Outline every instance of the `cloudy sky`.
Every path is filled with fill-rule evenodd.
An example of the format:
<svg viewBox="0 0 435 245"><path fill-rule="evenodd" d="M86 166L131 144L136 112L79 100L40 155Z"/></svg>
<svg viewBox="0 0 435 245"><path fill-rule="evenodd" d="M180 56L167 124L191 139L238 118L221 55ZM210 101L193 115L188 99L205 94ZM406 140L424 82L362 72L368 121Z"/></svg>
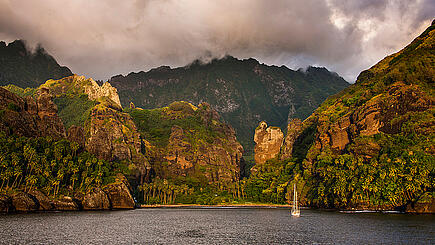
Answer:
<svg viewBox="0 0 435 245"><path fill-rule="evenodd" d="M337 72L350 82L354 81L359 72L371 66L388 54L399 50L411 41L429 25L435 13L435 0L213 0L31 0L0 0L0 40L11 41L15 39L26 39L30 47L39 43L63 65L70 67L73 72L97 79L105 80L116 74L126 74L132 71L148 70L160 65L183 66L198 58L205 60L229 54L241 58L253 57L266 64L285 65L294 69L310 65L323 66Z"/></svg>

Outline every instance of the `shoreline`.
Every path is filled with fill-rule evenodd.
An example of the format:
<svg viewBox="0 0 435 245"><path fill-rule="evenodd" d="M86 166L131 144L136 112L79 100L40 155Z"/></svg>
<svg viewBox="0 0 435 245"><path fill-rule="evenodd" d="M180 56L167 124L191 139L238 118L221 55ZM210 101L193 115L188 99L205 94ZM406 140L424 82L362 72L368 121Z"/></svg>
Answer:
<svg viewBox="0 0 435 245"><path fill-rule="evenodd" d="M235 209L239 208L254 209L258 208L269 209L291 209L293 205L271 204L226 204L212 205L190 204L166 204L168 205L161 204L157 204L149 205L143 204L135 207L138 209L181 209L185 208L190 209L212 209L214 208L218 209L222 208ZM392 210L370 209L332 209L309 207L300 207L301 210L315 210L325 212L337 212L345 214L361 214L368 213L391 214L402 214L421 215L427 214L432 215L435 213L421 213L400 211L396 210Z"/></svg>
<svg viewBox="0 0 435 245"><path fill-rule="evenodd" d="M287 209L292 207L291 205L269 204L224 204L212 205L190 204L155 204L151 205L143 204L136 208L139 208L137 209L158 208L280 208ZM303 209L307 209L309 208L303 207L300 208Z"/></svg>

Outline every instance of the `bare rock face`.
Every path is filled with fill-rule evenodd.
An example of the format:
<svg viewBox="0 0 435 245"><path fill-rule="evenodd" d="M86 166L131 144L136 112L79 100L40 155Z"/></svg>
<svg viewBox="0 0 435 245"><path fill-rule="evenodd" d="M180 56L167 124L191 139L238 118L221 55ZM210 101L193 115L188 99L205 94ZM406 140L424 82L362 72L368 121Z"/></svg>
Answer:
<svg viewBox="0 0 435 245"><path fill-rule="evenodd" d="M45 194L38 190L33 190L28 193L31 195L36 199L39 205L39 210L42 211L52 210L53 208L53 207L50 200Z"/></svg>
<svg viewBox="0 0 435 245"><path fill-rule="evenodd" d="M339 120L338 123L332 125L328 132L329 135L331 140L331 147L335 149L344 150L345 146L350 142L349 137L347 130L350 126L350 122L349 118L345 117ZM369 127L372 128L374 127Z"/></svg>
<svg viewBox="0 0 435 245"><path fill-rule="evenodd" d="M0 88L0 110L2 111L0 119L0 130L3 131L27 137L35 137L50 136L56 139L65 137L65 129L60 119L56 114L57 110L56 106L52 103L51 96L44 90L41 91L36 101L31 96L24 99L5 89Z"/></svg>
<svg viewBox="0 0 435 245"><path fill-rule="evenodd" d="M86 140L83 128L82 127L73 125L68 130L67 136L68 140L78 143L81 147L84 147L86 142Z"/></svg>
<svg viewBox="0 0 435 245"><path fill-rule="evenodd" d="M110 201L112 209L132 209L135 207L135 203L133 198L130 192L128 183L126 178L122 175L118 175L116 181L103 187L104 192L106 193Z"/></svg>
<svg viewBox="0 0 435 245"><path fill-rule="evenodd" d="M44 88L38 89L38 97L37 101L38 115L40 119L38 125L38 129L40 132L44 132L49 135L59 135L65 138L66 134L66 130L61 120L57 115L57 108L52 99L54 98L50 94L48 89Z"/></svg>
<svg viewBox="0 0 435 245"><path fill-rule="evenodd" d="M84 196L82 203L83 209L86 210L106 210L110 209L110 202L107 195L104 191L99 188L95 188L91 190Z"/></svg>
<svg viewBox="0 0 435 245"><path fill-rule="evenodd" d="M48 80L45 84L41 85L41 88L49 89L52 95L59 95L67 93L83 93L87 94L89 99L96 101L103 97L107 98L114 102L118 106L116 107L122 108L117 91L117 89L113 87L107 82L100 86L91 78L87 79L83 76L74 75L58 80Z"/></svg>
<svg viewBox="0 0 435 245"><path fill-rule="evenodd" d="M97 100L101 97L107 97L113 101L120 107L122 107L120 101L116 88L112 87L110 83L109 82L105 82L102 86L99 86L93 79L89 79L91 85L83 87L85 88L85 93L88 94L90 100Z"/></svg>
<svg viewBox="0 0 435 245"><path fill-rule="evenodd" d="M233 182L240 179L240 170L243 166L243 148L236 138L234 129L228 125L220 122L219 114L206 103L199 104L197 108L185 102L178 102L179 106L183 105L187 113L196 114L204 125L213 129L217 136L206 139L200 138L192 140L189 130L176 125L171 128L171 132L168 144L162 152L164 152L163 158L168 164L167 170L164 171L163 175L169 175L173 177L180 176L188 176L191 174L199 174L204 176L208 181L208 183L216 183Z"/></svg>
<svg viewBox="0 0 435 245"><path fill-rule="evenodd" d="M86 134L88 137L86 143L86 149L98 157L108 161L119 160L128 160L135 164L140 174L140 178L139 183L143 183L151 166L141 152L142 140L130 115L121 111L99 104L92 109L88 130Z"/></svg>
<svg viewBox="0 0 435 245"><path fill-rule="evenodd" d="M283 145L281 149L282 155L281 153L280 159L286 159L291 157L292 156L293 146L302 129L302 122L300 119L296 118L295 119L291 119L288 125L287 130L287 134L284 140L284 141Z"/></svg>
<svg viewBox="0 0 435 245"><path fill-rule="evenodd" d="M27 212L31 211L35 211L39 209L39 205L37 201L28 194L23 192L20 192L12 196L12 204L14 207L16 211Z"/></svg>
<svg viewBox="0 0 435 245"><path fill-rule="evenodd" d="M80 209L80 208L76 201L74 201L74 199L68 196L65 196L61 198L60 199L51 201L52 207L53 205L54 210L63 211L75 211Z"/></svg>
<svg viewBox="0 0 435 245"><path fill-rule="evenodd" d="M266 162L266 161L275 157L279 154L283 141L284 135L279 127L267 127L266 122L262 121L259 125L255 131L254 140L256 144L254 149L255 151L255 160L256 164L261 164Z"/></svg>

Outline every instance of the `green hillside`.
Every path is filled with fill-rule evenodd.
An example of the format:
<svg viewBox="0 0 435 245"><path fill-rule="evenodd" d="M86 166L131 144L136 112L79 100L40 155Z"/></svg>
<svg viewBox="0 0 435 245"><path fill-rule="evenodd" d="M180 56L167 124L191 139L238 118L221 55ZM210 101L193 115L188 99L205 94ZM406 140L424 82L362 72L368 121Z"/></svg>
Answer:
<svg viewBox="0 0 435 245"><path fill-rule="evenodd" d="M427 203L429 208L425 212L433 212L435 178L435 102L434 98L435 62L435 26L433 25L400 52L387 57L371 68L361 73L356 83L325 101L310 117L303 122L303 128L293 147L292 158L285 161L272 160L269 164L259 167L248 182L247 189L253 199L265 201L283 202L290 183L297 183L297 187L302 194L301 200L303 204L318 207L386 209L398 209L403 210L407 207Z"/></svg>

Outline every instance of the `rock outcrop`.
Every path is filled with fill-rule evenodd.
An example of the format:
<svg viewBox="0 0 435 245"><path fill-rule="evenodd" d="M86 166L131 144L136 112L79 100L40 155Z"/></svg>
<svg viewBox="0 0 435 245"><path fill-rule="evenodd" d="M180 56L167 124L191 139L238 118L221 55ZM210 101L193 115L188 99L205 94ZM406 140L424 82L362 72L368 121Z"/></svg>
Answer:
<svg viewBox="0 0 435 245"><path fill-rule="evenodd" d="M397 82L390 85L385 92L368 100L365 104L346 114L332 121L327 117L320 115L317 122L317 134L315 142L315 146L321 151L326 147L330 147L337 153L344 153L346 146L355 141L356 138L361 136L368 137L381 133L390 134L396 134L400 132L401 127L404 122L404 118L399 120L393 118L399 118L411 113L422 112L428 110L435 104L435 100L429 96L416 85L409 85L402 82ZM371 158L377 154L381 147L374 142L367 142L365 147L357 148L352 148L351 151L356 154L367 158Z"/></svg>
<svg viewBox="0 0 435 245"><path fill-rule="evenodd" d="M266 122L262 121L259 125L255 131L254 140L255 144L255 160L256 164L260 164L264 163L268 160L274 158L279 154L283 141L284 135L279 127L268 127Z"/></svg>
<svg viewBox="0 0 435 245"><path fill-rule="evenodd" d="M84 210L106 210L110 209L110 202L107 195L102 189L98 188L95 188L91 190L83 197L82 205Z"/></svg>
<svg viewBox="0 0 435 245"><path fill-rule="evenodd" d="M32 196L28 194L23 192L19 192L12 196L12 204L16 211L22 212L37 211L39 208L39 204L36 199Z"/></svg>
<svg viewBox="0 0 435 245"><path fill-rule="evenodd" d="M38 210L42 211L46 211L54 209L53 208L51 201L44 193L38 190L33 190L28 193L28 194L32 196L33 196L33 198L37 200L39 206Z"/></svg>
<svg viewBox="0 0 435 245"><path fill-rule="evenodd" d="M51 97L46 90L42 90L38 93L36 101L31 97L22 98L7 90L0 87L0 109L1 113L0 130L3 131L27 137L50 136L56 139L62 138L66 136L65 129L60 118L56 115L57 109L53 102Z"/></svg>
<svg viewBox="0 0 435 245"><path fill-rule="evenodd" d="M243 148L236 138L234 129L225 123L222 123L218 113L207 103L202 103L196 107L189 103L185 102L174 102L167 107L156 109L160 114L154 120L160 120L160 123L156 124L156 130L152 129L144 128L143 134L150 135L151 138L156 137L164 138L160 135L152 135L156 132L165 130L164 128L160 129L161 125L170 125L170 131L167 142L159 142L151 141L147 151L153 153L150 159L157 176L163 179L174 179L178 177L191 177L200 178L205 180L210 184L232 183L240 179L240 174L243 167ZM132 115L140 115L136 119L139 125L144 125L140 120L147 111L136 109Z"/></svg>
<svg viewBox="0 0 435 245"><path fill-rule="evenodd" d="M75 211L80 210L80 206L79 206L77 201L75 201L72 197L66 196L65 196L58 199L54 200L51 201L51 206L52 204L54 210L63 211Z"/></svg>
<svg viewBox="0 0 435 245"><path fill-rule="evenodd" d="M98 101L102 98L106 98L114 102L117 108L122 108L118 94L116 88L112 87L110 83L106 82L101 86L91 78L88 79L83 76L73 75L59 80L48 80L46 83L42 84L40 88L48 88L50 92L53 96L56 96L68 94L79 94L83 93L88 95L89 100Z"/></svg>
<svg viewBox="0 0 435 245"><path fill-rule="evenodd" d="M102 97L106 97L110 99L114 102L120 107L122 107L121 104L116 88L112 87L110 83L109 82L105 82L102 86L100 86L92 79L88 79L90 83L90 85L88 86L84 86L85 90L85 93L88 94L90 100L97 100ZM85 79L83 76L81 79Z"/></svg>
<svg viewBox="0 0 435 245"><path fill-rule="evenodd" d="M143 183L147 177L151 167L147 160L141 152L142 143L142 139L130 115L119 110L114 109L103 104L99 104L92 109L86 132L87 137L86 142L86 149L98 157L108 161L121 160L119 161L126 160L135 164L139 173L140 173L138 182Z"/></svg>
<svg viewBox="0 0 435 245"><path fill-rule="evenodd" d="M297 138L300 134L302 130L302 121L299 119L291 119L289 122L287 129L287 133L286 135L282 146L281 151L280 159L286 159L291 157L292 156L293 146Z"/></svg>
<svg viewBox="0 0 435 245"><path fill-rule="evenodd" d="M131 209L135 208L135 202L130 192L130 190L128 182L126 178L122 175L118 175L116 181L103 187L104 192L106 193L110 201L112 209Z"/></svg>
<svg viewBox="0 0 435 245"><path fill-rule="evenodd" d="M80 97L81 94L87 94L89 100L94 101L95 105L89 108L89 116L85 120L84 125L73 125L68 130L68 138L73 141L77 142L80 146L84 146L86 150L100 158L109 161L127 161L132 163L136 166L137 172L138 183L142 184L148 177L151 166L141 151L143 141L137 130L135 125L128 113L123 112L116 89L107 82L100 86L92 79L87 79L83 76L75 75L58 80L50 80L43 84L39 90L47 90L54 97L63 97L67 95L70 97Z"/></svg>
<svg viewBox="0 0 435 245"><path fill-rule="evenodd" d="M37 95L38 96L37 101L38 115L40 119L38 122L38 131L43 132L47 135L58 135L62 137L66 137L66 131L64 126L57 114L57 106L53 103L53 98L50 94L48 89L42 88L38 90Z"/></svg>

